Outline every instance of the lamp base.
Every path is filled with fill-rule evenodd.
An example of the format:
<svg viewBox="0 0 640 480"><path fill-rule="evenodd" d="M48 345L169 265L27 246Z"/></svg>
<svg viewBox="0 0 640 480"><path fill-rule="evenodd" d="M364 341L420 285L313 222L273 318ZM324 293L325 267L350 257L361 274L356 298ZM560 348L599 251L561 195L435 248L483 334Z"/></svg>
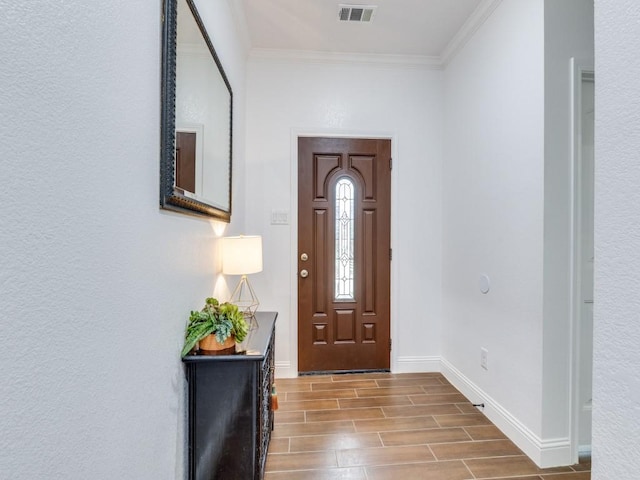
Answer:
<svg viewBox="0 0 640 480"><path fill-rule="evenodd" d="M235 304L242 313L249 324L250 328L254 327L255 321L255 313L259 305L259 301L253 289L250 284L246 275L242 275L240 281L234 290L229 301L231 303Z"/></svg>

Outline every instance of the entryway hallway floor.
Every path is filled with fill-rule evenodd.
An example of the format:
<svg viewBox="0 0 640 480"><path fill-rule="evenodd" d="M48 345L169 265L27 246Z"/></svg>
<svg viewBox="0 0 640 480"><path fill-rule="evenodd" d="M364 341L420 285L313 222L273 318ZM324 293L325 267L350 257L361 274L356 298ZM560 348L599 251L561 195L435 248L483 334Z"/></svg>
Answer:
<svg viewBox="0 0 640 480"><path fill-rule="evenodd" d="M590 480L590 460L570 467L540 469L439 373L392 374L388 373L305 376L294 379L276 380L279 407L275 415L275 424L267 460L265 480L387 480L490 480Z"/></svg>

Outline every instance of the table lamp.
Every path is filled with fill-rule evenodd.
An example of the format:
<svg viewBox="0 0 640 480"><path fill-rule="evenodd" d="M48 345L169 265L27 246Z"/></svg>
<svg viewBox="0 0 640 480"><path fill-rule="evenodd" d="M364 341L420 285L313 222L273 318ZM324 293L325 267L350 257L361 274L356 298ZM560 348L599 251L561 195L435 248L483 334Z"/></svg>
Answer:
<svg viewBox="0 0 640 480"><path fill-rule="evenodd" d="M229 302L237 305L239 309L247 318L254 317L256 311L259 305L258 299L246 276L249 274L261 272L263 268L262 253L262 240L261 236L242 236L228 237L222 238L222 273L226 275L241 275L241 279L232 294Z"/></svg>

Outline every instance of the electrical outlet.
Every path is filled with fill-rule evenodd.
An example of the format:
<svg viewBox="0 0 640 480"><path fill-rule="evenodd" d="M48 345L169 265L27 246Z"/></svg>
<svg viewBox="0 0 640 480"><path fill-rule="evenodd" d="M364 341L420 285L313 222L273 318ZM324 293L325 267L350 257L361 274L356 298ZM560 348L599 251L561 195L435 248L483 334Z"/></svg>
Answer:
<svg viewBox="0 0 640 480"><path fill-rule="evenodd" d="M488 350L482 346L481 350L480 365L483 369L488 370Z"/></svg>

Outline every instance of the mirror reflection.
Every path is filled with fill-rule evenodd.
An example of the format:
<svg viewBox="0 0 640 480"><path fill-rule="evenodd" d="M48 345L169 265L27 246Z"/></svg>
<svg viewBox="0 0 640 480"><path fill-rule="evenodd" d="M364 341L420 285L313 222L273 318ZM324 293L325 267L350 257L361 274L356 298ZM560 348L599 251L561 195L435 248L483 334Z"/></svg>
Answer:
<svg viewBox="0 0 640 480"><path fill-rule="evenodd" d="M183 190L185 195L193 194L195 198L225 210L229 210L229 197L228 192L230 137L229 127L230 95L198 26L185 0L178 0L178 7L176 74L176 166L175 185Z"/></svg>
<svg viewBox="0 0 640 480"><path fill-rule="evenodd" d="M163 100L163 148L172 147L170 152L163 152L161 170L161 204L164 208L214 217L229 221L231 209L231 137L232 96L231 89L193 0L166 0L167 11L165 27L164 67L165 94ZM175 61L170 57L175 52ZM176 107L171 108L173 99ZM172 99L172 89L175 95Z"/></svg>

